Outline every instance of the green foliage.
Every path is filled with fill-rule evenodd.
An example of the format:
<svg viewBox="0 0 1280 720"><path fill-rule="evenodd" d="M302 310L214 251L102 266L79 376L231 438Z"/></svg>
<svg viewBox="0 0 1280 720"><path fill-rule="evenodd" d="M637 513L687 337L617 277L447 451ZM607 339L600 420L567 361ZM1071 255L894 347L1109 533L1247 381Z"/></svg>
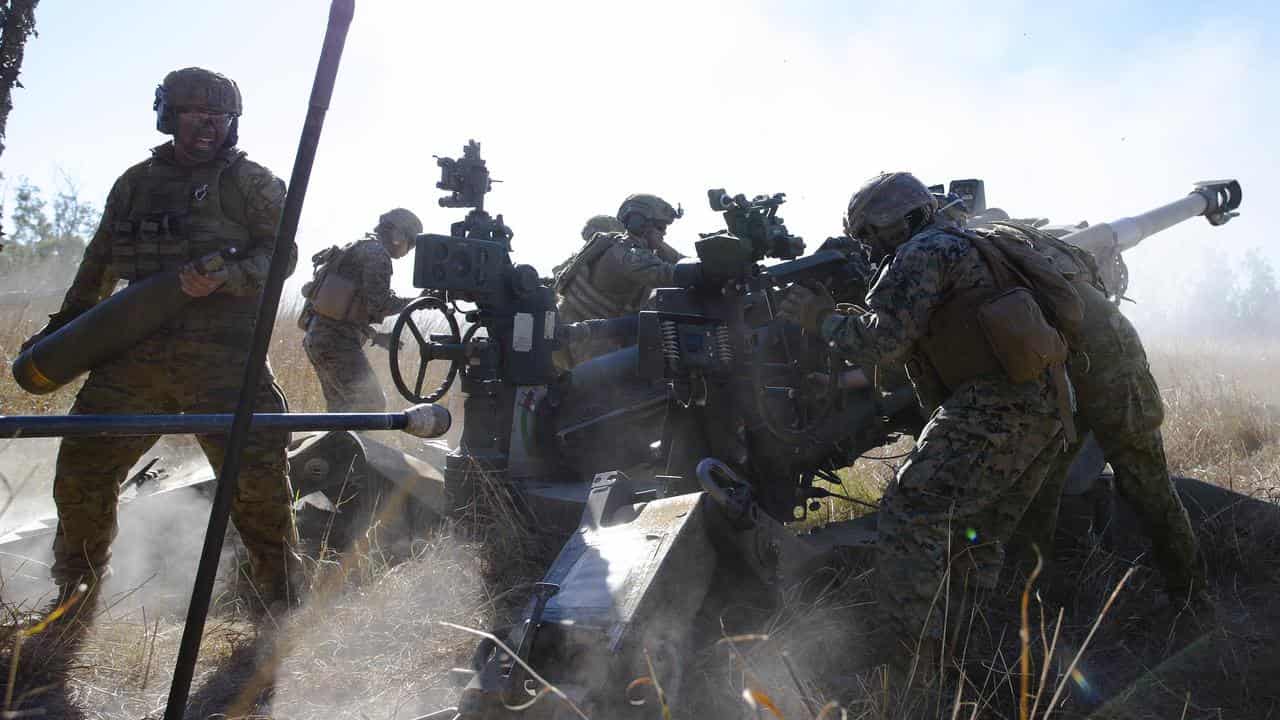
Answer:
<svg viewBox="0 0 1280 720"><path fill-rule="evenodd" d="M60 174L58 189L50 206L41 189L26 178L21 178L14 194L9 234L0 253L0 275L22 272L40 271L42 275L71 277L94 230L99 213L95 206L80 199L77 185L66 174Z"/></svg>
<svg viewBox="0 0 1280 720"><path fill-rule="evenodd" d="M16 244L34 247L50 236L52 231L52 226L47 216L45 200L41 197L41 190L24 177L15 191L14 208L12 218L13 229L12 239Z"/></svg>

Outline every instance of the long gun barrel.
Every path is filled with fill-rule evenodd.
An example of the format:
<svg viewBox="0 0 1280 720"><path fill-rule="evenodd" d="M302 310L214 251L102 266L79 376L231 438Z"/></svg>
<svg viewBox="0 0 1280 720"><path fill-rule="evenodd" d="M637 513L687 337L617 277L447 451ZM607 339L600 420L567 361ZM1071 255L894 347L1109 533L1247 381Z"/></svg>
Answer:
<svg viewBox="0 0 1280 720"><path fill-rule="evenodd" d="M0 416L0 438L32 438L78 436L112 437L119 436L145 436L165 434L228 434L234 417L230 414L150 415ZM422 403L401 412L383 413L258 413L253 416L252 425L253 430L319 431L345 430L402 430L418 437L428 438L442 436L451 427L451 415L445 407Z"/></svg>
<svg viewBox="0 0 1280 720"><path fill-rule="evenodd" d="M1193 217L1204 215L1212 225L1221 225L1238 214L1234 211L1240 206L1241 188L1237 180L1197 182L1195 189L1186 197L1138 215L1091 226L1063 237L1065 241L1101 257L1116 252L1122 252L1135 246L1148 237Z"/></svg>

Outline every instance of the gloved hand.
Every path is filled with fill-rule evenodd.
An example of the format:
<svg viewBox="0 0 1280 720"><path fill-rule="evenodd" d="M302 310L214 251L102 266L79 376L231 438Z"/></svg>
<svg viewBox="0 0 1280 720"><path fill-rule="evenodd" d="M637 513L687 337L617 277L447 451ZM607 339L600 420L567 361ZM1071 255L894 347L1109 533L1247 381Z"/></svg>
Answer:
<svg viewBox="0 0 1280 720"><path fill-rule="evenodd" d="M834 236L825 240L818 249L819 252L827 250L835 250L848 255L856 253L861 255L865 254L864 246L859 242L847 236Z"/></svg>
<svg viewBox="0 0 1280 720"><path fill-rule="evenodd" d="M187 295L194 298L204 297L213 293L223 286L229 278L230 273L225 264L224 258L218 253L214 253L191 262L181 268L179 272L179 280L182 291Z"/></svg>
<svg viewBox="0 0 1280 720"><path fill-rule="evenodd" d="M47 323L42 329L22 343L20 347L20 352L24 351L44 338L52 334L75 319L85 310L73 308L51 314Z"/></svg>
<svg viewBox="0 0 1280 720"><path fill-rule="evenodd" d="M391 333L385 332L376 332L373 336L371 340L372 345L385 349L389 351L391 347ZM403 341L398 343L397 349L403 349Z"/></svg>
<svg viewBox="0 0 1280 720"><path fill-rule="evenodd" d="M778 316L796 323L810 333L818 333L824 320L835 308L835 300L825 286L815 282L807 286L798 284L794 285L790 288L780 304Z"/></svg>

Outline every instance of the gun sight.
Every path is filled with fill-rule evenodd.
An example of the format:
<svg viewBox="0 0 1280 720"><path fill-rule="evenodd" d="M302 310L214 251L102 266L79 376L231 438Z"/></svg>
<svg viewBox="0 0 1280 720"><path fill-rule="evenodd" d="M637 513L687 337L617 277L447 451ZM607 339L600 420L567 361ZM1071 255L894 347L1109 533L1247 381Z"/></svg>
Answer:
<svg viewBox="0 0 1280 720"><path fill-rule="evenodd" d="M463 158L457 159L435 156L437 164L441 169L441 180L435 185L439 189L451 192L450 196L439 199L439 206L453 208L472 208L483 209L484 195L492 189L492 182L484 160L480 157L480 144L471 139L464 148Z"/></svg>

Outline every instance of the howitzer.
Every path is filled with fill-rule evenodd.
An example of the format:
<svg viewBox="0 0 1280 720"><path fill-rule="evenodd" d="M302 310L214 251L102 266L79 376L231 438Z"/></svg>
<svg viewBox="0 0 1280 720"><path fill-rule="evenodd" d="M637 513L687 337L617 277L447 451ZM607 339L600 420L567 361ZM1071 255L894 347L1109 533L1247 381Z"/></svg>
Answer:
<svg viewBox="0 0 1280 720"><path fill-rule="evenodd" d="M1121 254L1135 247L1147 238L1191 218L1203 215L1210 224L1216 226L1224 224L1236 215L1242 199L1242 190L1239 181L1232 179L1197 182L1187 196L1140 214L1094 225L1083 222L1075 224L1052 224L1045 218L1030 217L1012 218L1003 209L987 206L984 182L980 179L960 179L950 181L948 193L943 193L944 185L930 186L940 198L943 210L970 227L979 227L994 221L1011 221L1028 225L1060 238L1091 253L1096 261L1109 295L1118 302L1127 289L1129 274Z"/></svg>
<svg viewBox="0 0 1280 720"><path fill-rule="evenodd" d="M778 586L822 566L836 547L863 547L871 534L864 523L845 523L800 537L783 526L817 498L835 493L814 480L837 480L831 472L886 440L896 428L890 418L914 405L909 389L885 397L867 386L838 391L836 378L847 369L827 359L822 343L774 317L775 292L790 283L838 273L848 260L835 250L797 258L803 247L776 215L782 196L763 196L751 201L715 190L708 196L735 232L709 232L696 243L698 260L678 267L676 287L657 290L650 309L632 317L561 326L555 321L554 298L532 269L512 264L504 244L470 236L457 224L450 235L421 235L416 245L415 284L436 294L405 310L394 333L415 339L422 362L445 359L461 382L465 412L461 441L446 460L446 485L454 507L469 501L481 479L505 483L545 531L570 534L519 620L499 634L512 652L602 717L626 717L637 711L624 698L625 682L643 674L644 650L653 652L668 696L675 696L694 616L717 586ZM486 640L457 677L466 684L458 711L463 719L506 717L531 698L529 676L507 651ZM577 332L635 333L634 344L556 375L550 354ZM447 320L450 332L426 337L413 316L423 309L463 315L472 326L460 336L456 319ZM795 259L765 267L760 262L771 255ZM544 718L551 702L524 711ZM455 301L474 302L476 309L461 312Z"/></svg>

